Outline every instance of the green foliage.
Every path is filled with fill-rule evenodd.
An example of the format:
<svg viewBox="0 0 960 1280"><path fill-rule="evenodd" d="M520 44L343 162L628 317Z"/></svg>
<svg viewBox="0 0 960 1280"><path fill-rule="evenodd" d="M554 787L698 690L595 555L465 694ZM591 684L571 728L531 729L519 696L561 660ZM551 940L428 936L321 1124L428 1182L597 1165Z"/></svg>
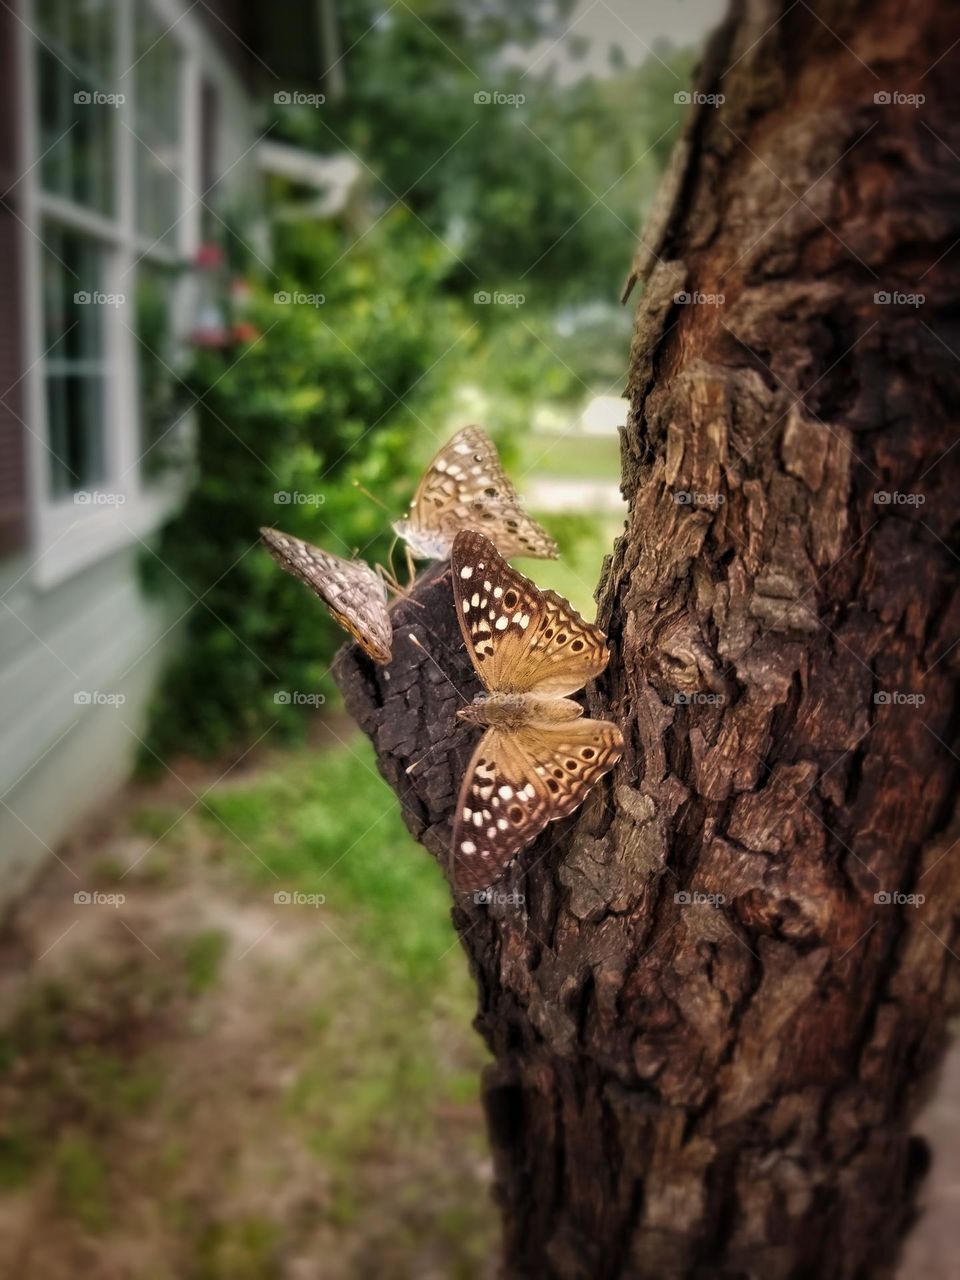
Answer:
<svg viewBox="0 0 960 1280"><path fill-rule="evenodd" d="M449 266L449 255L417 233L409 216L397 210L375 240L359 246L331 271L344 248L343 237L331 226L286 227L278 285L255 285L243 316L250 342L196 354L191 384L199 397L195 481L183 509L164 531L144 570L152 587L165 583L189 607L179 650L155 699L148 745L161 758L185 748L198 755L217 755L239 739L251 741L271 726L295 733L304 721L299 707L274 701L281 690L322 697L331 692L327 667L344 635L300 584L282 572L258 545L258 526L274 524L346 557L358 548L367 559L385 558L390 541L387 517L350 484L357 478L400 515L415 483L414 442L434 446L446 384L430 370L452 344L469 340L469 326L454 305L437 296L438 283ZM322 305L295 301L305 293L325 296ZM285 292L295 299L287 304L274 299Z"/></svg>
<svg viewBox="0 0 960 1280"><path fill-rule="evenodd" d="M569 26L573 5L477 5L431 0L413 6L424 21L398 13L386 21L376 0L354 0L340 15L344 48L349 49L345 94L319 112L307 109L292 123L286 110L278 123L302 144L327 152L346 143L378 175L377 194L386 205L400 196L437 235L456 227L460 267L449 283L466 294L476 288L520 286L539 305L574 298L616 298L635 245L638 216L675 139L683 109L673 98L677 89L689 87L693 53L658 47L641 71L624 67L601 79L586 74L572 83L558 83L534 50L557 44ZM502 52L513 48L528 70L511 69ZM476 94L504 98L477 102Z"/></svg>

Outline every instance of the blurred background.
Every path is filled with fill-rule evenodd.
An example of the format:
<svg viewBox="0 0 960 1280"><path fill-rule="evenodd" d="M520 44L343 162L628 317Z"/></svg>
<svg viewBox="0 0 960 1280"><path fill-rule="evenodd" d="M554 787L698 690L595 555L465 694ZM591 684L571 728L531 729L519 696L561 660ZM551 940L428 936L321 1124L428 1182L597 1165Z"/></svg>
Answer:
<svg viewBox="0 0 960 1280"><path fill-rule="evenodd" d="M337 553L387 561L390 518L355 482L399 517L438 444L468 421L486 426L527 506L560 542L562 562L522 565L590 616L601 561L622 522L618 438L632 315L618 301L647 208L682 123L698 54L721 0L544 0L535 4L359 0L14 0L0 7L0 387L0 904L0 1275L123 1277L481 1277L493 1275L497 1224L477 1086L485 1049L470 1028L474 999L437 867L407 836L396 802L338 704L328 667L343 637L318 602L259 549L257 527L270 523Z"/></svg>

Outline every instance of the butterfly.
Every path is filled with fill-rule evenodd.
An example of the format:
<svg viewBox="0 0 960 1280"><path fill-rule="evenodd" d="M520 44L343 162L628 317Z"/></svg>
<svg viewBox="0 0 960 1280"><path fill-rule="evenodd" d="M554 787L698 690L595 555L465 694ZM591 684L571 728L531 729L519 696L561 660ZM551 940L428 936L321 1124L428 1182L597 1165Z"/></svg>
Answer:
<svg viewBox="0 0 960 1280"><path fill-rule="evenodd" d="M268 551L281 566L308 586L327 606L334 619L356 640L370 657L380 664L390 662L392 650L392 626L387 609L385 584L375 571L362 561L343 559L300 539L263 526L259 533Z"/></svg>
<svg viewBox="0 0 960 1280"><path fill-rule="evenodd" d="M494 542L504 556L557 557L557 545L541 526L522 510L519 496L505 474L494 444L480 427L468 426L459 431L438 452L425 471L410 507L408 517L393 523L393 530L405 540L416 558L442 560L448 558L456 533L463 528L483 530Z"/></svg>
<svg viewBox="0 0 960 1280"><path fill-rule="evenodd" d="M479 532L461 531L453 541L451 569L457 616L470 658L486 692L458 712L458 718L485 728L461 785L453 827L452 866L455 889L468 891L486 888L500 876L509 862L551 822L572 813L583 801L592 785L618 762L624 746L620 729L612 722L583 718L582 708L568 696L605 670L609 657L605 636L597 627L584 621L567 601L552 591L544 591L509 565L490 540Z"/></svg>

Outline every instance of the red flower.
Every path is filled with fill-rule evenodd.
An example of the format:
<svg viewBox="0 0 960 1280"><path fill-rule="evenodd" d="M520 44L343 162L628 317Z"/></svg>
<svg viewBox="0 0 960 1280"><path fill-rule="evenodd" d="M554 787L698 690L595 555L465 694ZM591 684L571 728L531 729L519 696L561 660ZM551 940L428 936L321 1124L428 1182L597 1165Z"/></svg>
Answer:
<svg viewBox="0 0 960 1280"><path fill-rule="evenodd" d="M250 322L243 321L233 324L230 331L231 340L237 343L251 343L261 336L258 328Z"/></svg>
<svg viewBox="0 0 960 1280"><path fill-rule="evenodd" d="M205 270L216 270L223 264L224 256L222 248L218 244L208 242L199 246L195 259L195 264L198 269Z"/></svg>

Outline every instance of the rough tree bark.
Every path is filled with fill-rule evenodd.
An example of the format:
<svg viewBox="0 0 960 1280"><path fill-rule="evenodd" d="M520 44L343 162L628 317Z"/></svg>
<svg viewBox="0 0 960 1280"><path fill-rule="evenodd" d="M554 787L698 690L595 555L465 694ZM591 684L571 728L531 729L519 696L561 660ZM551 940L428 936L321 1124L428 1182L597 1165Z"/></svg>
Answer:
<svg viewBox="0 0 960 1280"><path fill-rule="evenodd" d="M478 982L478 1027L496 1057L484 1084L509 1276L570 1280L630 1277L870 1278L890 1274L925 1158L909 1128L942 1052L957 991L954 921L960 872L954 671L960 651L955 552L960 465L955 407L960 403L960 157L951 5L754 0L737 7L709 46L697 88L727 101L694 108L633 267L641 291L627 385L631 409L621 444L629 518L598 587L599 619L611 638L611 666L588 703L623 726L629 750L579 814L548 831L516 864L501 888L524 895L524 905L457 903L453 914ZM457 632L446 566L436 566L395 611L395 660L378 670L351 647L338 660L338 680L417 836L445 861L453 803L473 736L453 728L457 695L408 637L414 633L467 697L477 689ZM678 290L725 295L722 305L674 303ZM926 95L924 105L874 103L875 92ZM926 295L924 305L874 302L879 292ZM922 907L876 900L893 892L926 896ZM877 494L919 495L925 502L877 501ZM682 899L722 894L722 906Z"/></svg>

